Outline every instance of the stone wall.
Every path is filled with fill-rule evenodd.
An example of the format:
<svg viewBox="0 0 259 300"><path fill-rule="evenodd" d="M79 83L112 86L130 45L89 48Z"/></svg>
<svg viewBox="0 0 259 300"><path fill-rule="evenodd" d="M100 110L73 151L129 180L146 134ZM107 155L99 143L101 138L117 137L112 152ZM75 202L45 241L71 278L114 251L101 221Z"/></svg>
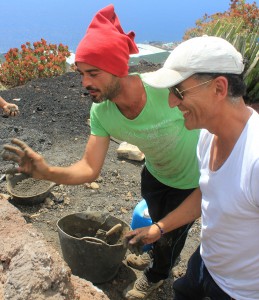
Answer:
<svg viewBox="0 0 259 300"><path fill-rule="evenodd" d="M18 209L8 202L8 196L0 194L0 300L41 300L45 299L50 300L105 300L109 299L102 291L98 289L89 282L76 276L72 275L70 269L61 257L58 252L48 245L44 239L43 235L36 230L31 224L27 224L25 220Z"/></svg>

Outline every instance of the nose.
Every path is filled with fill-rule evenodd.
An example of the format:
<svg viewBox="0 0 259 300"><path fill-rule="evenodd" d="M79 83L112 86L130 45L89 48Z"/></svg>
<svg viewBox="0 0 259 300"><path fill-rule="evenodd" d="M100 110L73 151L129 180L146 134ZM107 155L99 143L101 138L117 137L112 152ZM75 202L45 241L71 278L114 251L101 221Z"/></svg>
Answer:
<svg viewBox="0 0 259 300"><path fill-rule="evenodd" d="M86 87L91 85L91 84L89 76L81 75L81 81L82 87Z"/></svg>
<svg viewBox="0 0 259 300"><path fill-rule="evenodd" d="M168 103L171 108L173 108L177 106L181 103L181 100L177 97L171 92L169 92L168 99Z"/></svg>

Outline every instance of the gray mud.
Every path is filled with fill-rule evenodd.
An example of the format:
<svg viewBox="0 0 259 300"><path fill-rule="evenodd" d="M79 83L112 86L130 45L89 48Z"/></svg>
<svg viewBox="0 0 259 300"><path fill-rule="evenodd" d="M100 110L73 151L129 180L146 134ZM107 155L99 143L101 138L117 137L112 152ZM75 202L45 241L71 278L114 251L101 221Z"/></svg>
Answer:
<svg viewBox="0 0 259 300"><path fill-rule="evenodd" d="M12 187L12 190L13 194L14 194L21 197L31 197L47 191L50 186L50 182L36 179L30 178L26 178L28 179L24 179L21 181L17 182L17 184Z"/></svg>

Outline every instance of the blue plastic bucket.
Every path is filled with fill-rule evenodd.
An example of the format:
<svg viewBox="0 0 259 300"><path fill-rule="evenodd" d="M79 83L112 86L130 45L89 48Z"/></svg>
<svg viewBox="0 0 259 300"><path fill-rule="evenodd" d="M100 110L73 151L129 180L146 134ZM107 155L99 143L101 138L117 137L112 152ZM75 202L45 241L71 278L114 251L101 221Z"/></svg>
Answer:
<svg viewBox="0 0 259 300"><path fill-rule="evenodd" d="M133 211L132 221L131 223L131 227L133 230L137 228L149 226L152 224L152 221L149 214L147 204L145 200L146 199L142 199L135 207ZM143 247L143 251L147 251L151 249L152 248L152 244L148 244L150 245L146 245Z"/></svg>

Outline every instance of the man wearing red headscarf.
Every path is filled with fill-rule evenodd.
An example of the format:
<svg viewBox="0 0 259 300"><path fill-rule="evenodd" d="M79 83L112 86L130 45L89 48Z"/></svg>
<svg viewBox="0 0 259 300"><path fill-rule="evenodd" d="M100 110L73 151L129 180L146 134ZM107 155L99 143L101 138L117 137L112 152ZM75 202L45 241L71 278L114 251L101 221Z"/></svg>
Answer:
<svg viewBox="0 0 259 300"><path fill-rule="evenodd" d="M130 266L141 268L146 266L143 274L126 293L126 299L146 299L151 292L159 287L169 275L173 266L183 247L191 224L189 224L169 233L164 234L157 222L177 207L198 185L199 172L196 156L196 147L199 134L197 130L189 131L185 128L183 114L176 108L170 109L168 105L169 89L157 89L143 83L141 74L128 75L128 63L130 55L139 52L134 40L135 33L124 33L112 4L101 10L95 15L77 49L75 58L77 69L82 78L82 84L90 94L93 103L91 110L91 133L82 159L68 167L49 166L42 157L18 139L13 141L19 148L11 146L5 146L6 150L13 152L20 157L17 171L29 174L33 177L53 181L60 184L81 184L87 182L92 182L98 177L104 162L111 136L137 146L145 155L145 164L141 176L141 192L148 205L149 213L154 223L151 227L153 231L159 232L161 237L153 246L152 262L148 266L141 256L131 255L126 259ZM10 155L6 155L5 159L12 159Z"/></svg>
<svg viewBox="0 0 259 300"><path fill-rule="evenodd" d="M86 63L94 66L102 70L112 74L118 77L124 77L128 75L128 67L129 55L138 53L139 51L134 41L135 33L131 31L127 34L125 34L121 26L118 18L114 11L113 5L109 5L98 12L93 19L87 30L85 35L77 47L75 59L76 63Z"/></svg>

